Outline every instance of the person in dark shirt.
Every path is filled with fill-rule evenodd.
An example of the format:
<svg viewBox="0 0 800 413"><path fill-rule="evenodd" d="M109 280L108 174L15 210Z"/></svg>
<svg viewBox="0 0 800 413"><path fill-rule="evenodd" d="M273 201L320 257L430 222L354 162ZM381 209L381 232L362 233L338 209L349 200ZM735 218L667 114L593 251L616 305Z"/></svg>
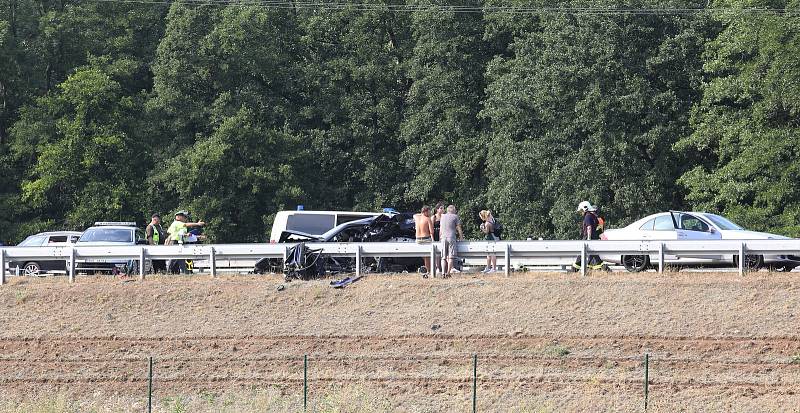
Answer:
<svg viewBox="0 0 800 413"><path fill-rule="evenodd" d="M599 220L596 214L597 208L587 201L584 201L579 204L576 212L580 213L582 216L581 231L581 240L598 240L600 239L598 230ZM595 255L590 255L588 258L588 268L593 269L603 269L603 263L599 256ZM576 272L581 269L581 257L578 256L575 263L573 263L573 268Z"/></svg>

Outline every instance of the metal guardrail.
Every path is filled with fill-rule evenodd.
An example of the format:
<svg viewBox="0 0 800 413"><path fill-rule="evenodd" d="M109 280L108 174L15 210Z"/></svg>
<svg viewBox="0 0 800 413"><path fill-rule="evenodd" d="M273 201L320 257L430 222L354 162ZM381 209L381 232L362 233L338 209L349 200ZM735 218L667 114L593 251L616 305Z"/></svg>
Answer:
<svg viewBox="0 0 800 413"><path fill-rule="evenodd" d="M586 264L588 255L657 255L658 272L664 272L664 254L703 257L725 255L800 255L800 239L784 240L642 241L466 241L458 243L457 250L460 257L479 257L493 254L503 258L504 272L509 274L512 258L537 258L556 261L582 256L582 275L586 274ZM70 282L74 282L77 262L94 259L138 260L140 278L145 279L145 260L158 259L193 259L208 260L212 278L217 276L216 259L241 259L264 258L286 259L287 252L294 244L198 244L193 245L151 246L106 246L12 247L0 248L0 285L6 282L6 262L65 258ZM356 263L356 273L360 272L362 257L420 257L429 256L434 260L441 255L438 243L423 245L407 242L381 243L306 243L309 248L322 250L325 255L355 257ZM739 274L745 273L744 260L739 259L738 265Z"/></svg>

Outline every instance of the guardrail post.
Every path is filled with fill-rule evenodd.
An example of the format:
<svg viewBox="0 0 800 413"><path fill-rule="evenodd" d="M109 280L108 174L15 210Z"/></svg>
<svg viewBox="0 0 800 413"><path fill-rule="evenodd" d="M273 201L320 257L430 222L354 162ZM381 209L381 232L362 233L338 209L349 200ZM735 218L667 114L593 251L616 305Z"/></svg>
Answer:
<svg viewBox="0 0 800 413"><path fill-rule="evenodd" d="M581 254L581 275L586 277L587 273L587 268L586 270L587 264L587 243L583 241L582 245Z"/></svg>
<svg viewBox="0 0 800 413"><path fill-rule="evenodd" d="M432 278L436 278L436 246L435 242L431 242L430 261L430 265L432 267L427 270L430 272Z"/></svg>
<svg viewBox="0 0 800 413"><path fill-rule="evenodd" d="M510 243L506 242L505 246L504 267L504 272L505 276L509 276L510 274L511 260L511 247Z"/></svg>
<svg viewBox="0 0 800 413"><path fill-rule="evenodd" d="M744 263L746 258L745 255L745 244L746 243L742 242L739 247L739 258L738 267L739 275L742 276L744 275Z"/></svg>
<svg viewBox="0 0 800 413"><path fill-rule="evenodd" d="M75 248L74 246L70 248L70 255L69 278L69 282L74 284L76 272L76 257Z"/></svg>
<svg viewBox="0 0 800 413"><path fill-rule="evenodd" d="M212 278L216 278L217 274L216 269L216 255L215 250L213 246L211 246L210 249L210 271Z"/></svg>
<svg viewBox="0 0 800 413"><path fill-rule="evenodd" d="M663 242L659 244L659 254L658 271L659 273L663 273L664 269L664 255L665 257L664 250L665 246Z"/></svg>
<svg viewBox="0 0 800 413"><path fill-rule="evenodd" d="M361 275L362 252L362 249L360 245L356 245L355 260L355 274L357 277Z"/></svg>
<svg viewBox="0 0 800 413"><path fill-rule="evenodd" d="M4 285L6 282L6 272L5 265L6 267L5 253L5 249L0 248L0 285Z"/></svg>
<svg viewBox="0 0 800 413"><path fill-rule="evenodd" d="M145 249L143 246L140 251L139 260L139 272L140 280L144 282L145 276Z"/></svg>

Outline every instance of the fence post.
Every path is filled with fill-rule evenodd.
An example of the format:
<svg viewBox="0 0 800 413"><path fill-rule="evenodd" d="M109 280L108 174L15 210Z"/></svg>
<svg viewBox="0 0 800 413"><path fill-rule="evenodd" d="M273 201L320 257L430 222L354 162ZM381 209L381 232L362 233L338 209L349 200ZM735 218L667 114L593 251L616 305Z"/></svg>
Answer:
<svg viewBox="0 0 800 413"><path fill-rule="evenodd" d="M69 277L69 281L70 283L74 283L75 279L76 269L75 248L74 246L70 248L70 256Z"/></svg>
<svg viewBox="0 0 800 413"><path fill-rule="evenodd" d="M212 245L210 248L210 270L212 278L216 278L217 274L216 267L216 256L215 249Z"/></svg>
<svg viewBox="0 0 800 413"><path fill-rule="evenodd" d="M145 249L143 246L140 251L139 262L139 272L140 280L144 282L145 276Z"/></svg>
<svg viewBox="0 0 800 413"><path fill-rule="evenodd" d="M152 413L152 391L153 385L152 387L153 381L153 357L151 356L149 357L148 380L148 413Z"/></svg>
<svg viewBox="0 0 800 413"><path fill-rule="evenodd" d="M308 391L307 372L308 364L307 355L304 355L304 365L303 388L303 405L304 409L302 410L306 411L307 409L307 395Z"/></svg>
<svg viewBox="0 0 800 413"><path fill-rule="evenodd" d="M5 253L5 249L0 248L0 285L4 285L6 282L6 272L5 265L6 267Z"/></svg>
<svg viewBox="0 0 800 413"><path fill-rule="evenodd" d="M473 410L472 408L473 413L477 413L477 355L476 353L473 357Z"/></svg>
<svg viewBox="0 0 800 413"><path fill-rule="evenodd" d="M738 267L739 275L742 276L744 275L744 263L746 258L745 255L745 244L746 243L742 242L739 247L739 258Z"/></svg>
<svg viewBox="0 0 800 413"><path fill-rule="evenodd" d="M361 275L362 251L361 245L357 245L355 255L355 262L356 266L355 270L355 274L357 277Z"/></svg>
<svg viewBox="0 0 800 413"><path fill-rule="evenodd" d="M649 385L649 353L646 353L645 358L645 367L644 400L644 407L645 411L646 411L648 407Z"/></svg>
<svg viewBox="0 0 800 413"><path fill-rule="evenodd" d="M581 275L586 277L587 273L587 269L586 271L587 263L587 243L583 241L582 245L581 254Z"/></svg>
<svg viewBox="0 0 800 413"><path fill-rule="evenodd" d="M665 256L664 252L664 248L665 246L663 242L659 244L659 262L658 271L659 273L663 273L664 269L664 256Z"/></svg>
<svg viewBox="0 0 800 413"><path fill-rule="evenodd" d="M506 242L505 247L504 268L504 272L505 276L509 276L510 274L511 260L511 247L510 243Z"/></svg>

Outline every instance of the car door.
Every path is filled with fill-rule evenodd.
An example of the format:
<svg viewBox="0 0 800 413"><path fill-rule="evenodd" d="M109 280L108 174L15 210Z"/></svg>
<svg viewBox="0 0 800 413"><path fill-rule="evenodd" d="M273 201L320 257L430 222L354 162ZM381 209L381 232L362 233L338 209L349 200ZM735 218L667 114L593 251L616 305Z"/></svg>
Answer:
<svg viewBox="0 0 800 413"><path fill-rule="evenodd" d="M663 214L665 215L660 215L648 221L640 227L641 237L643 240L650 241L671 241L677 239L677 234L671 214ZM674 262L679 258L671 254L665 253L664 259L666 263ZM658 255L650 255L651 262L655 262L659 259Z"/></svg>
<svg viewBox="0 0 800 413"><path fill-rule="evenodd" d="M676 231L678 240L708 241L713 240L722 240L721 233L702 219L695 215L687 213L672 212L677 227ZM722 256L711 256L697 255L695 256L685 255L680 256L681 262L702 263L713 263L722 259Z"/></svg>
<svg viewBox="0 0 800 413"><path fill-rule="evenodd" d="M69 235L65 234L51 234L44 243L44 246L49 247L64 247L69 245ZM58 260L42 260L41 265L43 271L67 271L67 260L60 259Z"/></svg>

